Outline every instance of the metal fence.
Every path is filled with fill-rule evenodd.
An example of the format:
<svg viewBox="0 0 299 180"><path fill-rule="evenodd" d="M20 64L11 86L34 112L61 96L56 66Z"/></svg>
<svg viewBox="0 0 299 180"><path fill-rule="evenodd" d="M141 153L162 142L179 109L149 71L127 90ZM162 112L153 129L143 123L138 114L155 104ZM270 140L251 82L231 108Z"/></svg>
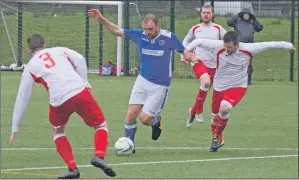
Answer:
<svg viewBox="0 0 299 180"><path fill-rule="evenodd" d="M244 8L250 8L257 18L265 27L261 32L255 33L255 42L266 41L292 41L298 48L298 2L293 1L252 1L216 1L214 2L194 0L182 1L137 1L130 1L129 10L125 16L129 16L126 28L141 28L141 22L142 16L146 13L154 13L159 17L162 28L175 32L181 41L190 28L200 22L200 7L205 3L209 3L213 5L215 12L214 22L222 26L227 30L234 30L227 25L227 19L231 16L238 13ZM298 69L297 62L293 60L298 58L298 52L295 53L295 57L291 57L290 53L284 50L269 50L259 54L253 58L253 65L254 69L253 76L253 80L275 80L280 81L297 80ZM179 62L180 57L177 52L174 61L174 76L182 78L194 78L191 65L184 65ZM132 67L139 65L139 58L135 46L132 42L128 42L129 46L125 46L125 61L128 61L127 66ZM294 19L292 19L292 12L294 12Z"/></svg>
<svg viewBox="0 0 299 180"><path fill-rule="evenodd" d="M89 68L99 69L99 66L107 61L116 62L116 37L110 34L105 28L94 21L90 21L85 12L91 7L79 5L73 5L49 4L49 5L34 3L20 5L14 1L0 1L1 8L0 35L0 61L6 63L11 63L14 56L18 59L19 63L28 62L28 56L25 50L26 39L27 35L34 33L40 33L46 36L46 41L49 46L66 46L74 49L87 56ZM124 28L141 28L142 19L144 14L149 13L157 14L162 28L175 32L180 40L182 41L189 29L196 24L200 23L200 8L204 3L208 3L212 4L215 10L214 22L222 26L227 30L233 30L226 22L230 16L239 12L244 8L250 8L260 22L265 26L261 32L255 33L255 41L291 41L298 49L298 2L294 0L290 1L207 1L200 0L176 1L156 1L124 0ZM253 58L253 64L254 69L253 76L253 80L284 81L297 81L298 69L298 50L295 55L283 50L269 50L259 54ZM135 45L130 40L125 40L123 46L123 63L125 66L125 75L129 75L129 69L139 66L140 59ZM173 73L175 77L184 78L195 78L190 65L184 65L179 62L180 57L177 52L173 59ZM110 21L117 23L117 7L107 6L94 6L94 8L99 8Z"/></svg>

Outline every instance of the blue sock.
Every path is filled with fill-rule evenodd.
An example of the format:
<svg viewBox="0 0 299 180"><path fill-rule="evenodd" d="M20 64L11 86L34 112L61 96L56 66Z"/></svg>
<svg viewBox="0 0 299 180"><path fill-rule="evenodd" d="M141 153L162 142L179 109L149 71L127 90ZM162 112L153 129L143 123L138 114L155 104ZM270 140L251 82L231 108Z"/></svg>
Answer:
<svg viewBox="0 0 299 180"><path fill-rule="evenodd" d="M137 121L136 121L133 123L129 124L125 123L125 137L126 137L130 138L134 143L135 137L135 136L137 128Z"/></svg>
<svg viewBox="0 0 299 180"><path fill-rule="evenodd" d="M160 121L160 120L157 115L156 117L155 115L153 125L152 126L158 125Z"/></svg>

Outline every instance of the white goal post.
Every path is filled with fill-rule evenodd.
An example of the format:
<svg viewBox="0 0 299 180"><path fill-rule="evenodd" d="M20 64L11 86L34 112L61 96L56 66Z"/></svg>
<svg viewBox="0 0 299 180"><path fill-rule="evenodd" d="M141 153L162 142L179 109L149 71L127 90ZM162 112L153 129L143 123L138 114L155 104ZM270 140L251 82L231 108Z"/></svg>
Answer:
<svg viewBox="0 0 299 180"><path fill-rule="evenodd" d="M78 5L106 5L117 6L117 24L119 27L123 27L123 2L119 1L51 1L43 0L45 1L39 0L19 0L16 2L25 3L30 3L35 4L33 3L46 4L59 4ZM117 76L119 76L121 75L121 71L122 53L122 39L121 37L117 37L117 46L115 47L117 50L116 60L117 62Z"/></svg>

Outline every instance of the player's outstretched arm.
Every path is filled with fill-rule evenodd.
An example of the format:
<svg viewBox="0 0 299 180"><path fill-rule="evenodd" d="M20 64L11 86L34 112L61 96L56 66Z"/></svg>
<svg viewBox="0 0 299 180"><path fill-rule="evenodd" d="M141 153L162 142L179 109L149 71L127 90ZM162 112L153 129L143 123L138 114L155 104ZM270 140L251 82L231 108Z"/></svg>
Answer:
<svg viewBox="0 0 299 180"><path fill-rule="evenodd" d="M189 45L185 47L187 50L191 52L192 51L198 46L198 47L202 47L206 49L211 49L215 51L216 51L224 47L223 41L221 40L214 40L199 38L194 40L189 44Z"/></svg>
<svg viewBox="0 0 299 180"><path fill-rule="evenodd" d="M124 37L124 30L119 27L113 23L111 22L106 18L102 15L98 9L90 9L88 13L89 16L92 17L93 17L100 22L103 23L104 26L113 34L117 36Z"/></svg>
<svg viewBox="0 0 299 180"><path fill-rule="evenodd" d="M188 51L188 49L185 49L183 54L183 58L182 58L185 62L189 60L190 61L194 63L198 63L203 62L202 60L196 57L195 56L192 52Z"/></svg>
<svg viewBox="0 0 299 180"><path fill-rule="evenodd" d="M32 88L34 84L34 81L29 72L28 67L26 67L23 72L20 84L18 93L16 99L13 112L12 125L12 130L9 144L12 144L14 140L15 133L19 131L19 127L23 120L23 116L27 107L32 92Z"/></svg>
<svg viewBox="0 0 299 180"><path fill-rule="evenodd" d="M286 49L290 51L290 52L294 52L296 49L292 43L284 41L271 41L269 42L265 42L249 43L245 43L248 51L252 53L252 54L256 54L263 51L270 49Z"/></svg>

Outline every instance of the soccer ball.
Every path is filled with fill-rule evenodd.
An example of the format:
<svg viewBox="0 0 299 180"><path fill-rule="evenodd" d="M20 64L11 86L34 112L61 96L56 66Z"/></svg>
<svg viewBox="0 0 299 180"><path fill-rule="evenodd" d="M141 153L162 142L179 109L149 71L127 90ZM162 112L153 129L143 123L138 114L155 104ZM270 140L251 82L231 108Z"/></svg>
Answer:
<svg viewBox="0 0 299 180"><path fill-rule="evenodd" d="M115 144L115 150L117 155L123 156L127 156L132 154L134 150L134 144L132 140L126 137L122 137L118 139Z"/></svg>

